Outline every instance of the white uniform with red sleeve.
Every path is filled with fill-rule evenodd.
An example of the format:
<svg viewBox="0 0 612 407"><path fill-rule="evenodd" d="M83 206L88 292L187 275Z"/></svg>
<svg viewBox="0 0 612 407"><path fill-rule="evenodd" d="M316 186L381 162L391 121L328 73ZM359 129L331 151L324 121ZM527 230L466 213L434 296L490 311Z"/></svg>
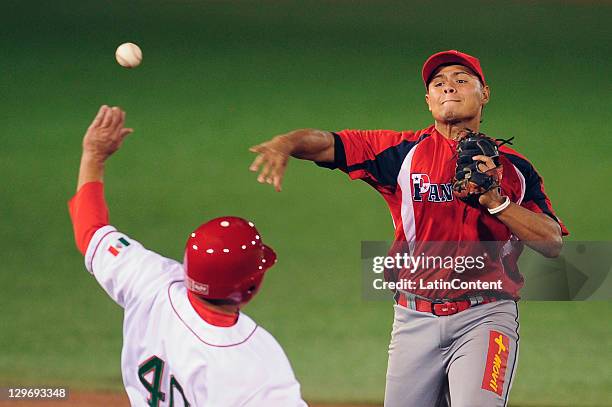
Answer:
<svg viewBox="0 0 612 407"><path fill-rule="evenodd" d="M300 395L300 388L287 358L278 342L264 329L243 313L239 314L236 323L231 326L216 326L203 320L190 301L184 283L184 272L181 264L144 248L140 243L107 224L97 229L89 242L85 255L86 266L110 297L125 309L123 331L124 340L121 361L123 380L131 405L139 406L306 406Z"/></svg>

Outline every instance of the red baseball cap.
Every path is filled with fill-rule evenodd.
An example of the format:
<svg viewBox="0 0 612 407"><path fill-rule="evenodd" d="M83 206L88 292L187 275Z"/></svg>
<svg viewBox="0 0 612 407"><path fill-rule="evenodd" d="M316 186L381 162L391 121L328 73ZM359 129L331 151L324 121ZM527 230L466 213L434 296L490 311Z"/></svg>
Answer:
<svg viewBox="0 0 612 407"><path fill-rule="evenodd" d="M436 69L442 65L451 64L459 64L467 67L474 71L481 81L484 86L486 83L479 59L470 55L469 55L456 50L450 50L437 53L429 57L423 65L422 76L425 86L427 87L429 80Z"/></svg>

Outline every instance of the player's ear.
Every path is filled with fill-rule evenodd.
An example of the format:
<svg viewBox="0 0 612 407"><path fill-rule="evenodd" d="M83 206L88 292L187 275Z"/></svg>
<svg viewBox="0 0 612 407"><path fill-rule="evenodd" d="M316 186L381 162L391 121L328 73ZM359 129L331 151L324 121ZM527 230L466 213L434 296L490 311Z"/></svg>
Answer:
<svg viewBox="0 0 612 407"><path fill-rule="evenodd" d="M425 95L425 99L426 103L428 106L428 110L430 111L432 110L430 104L428 90Z"/></svg>
<svg viewBox="0 0 612 407"><path fill-rule="evenodd" d="M490 98L490 89L488 85L487 85L482 88L482 104L485 105L489 102Z"/></svg>

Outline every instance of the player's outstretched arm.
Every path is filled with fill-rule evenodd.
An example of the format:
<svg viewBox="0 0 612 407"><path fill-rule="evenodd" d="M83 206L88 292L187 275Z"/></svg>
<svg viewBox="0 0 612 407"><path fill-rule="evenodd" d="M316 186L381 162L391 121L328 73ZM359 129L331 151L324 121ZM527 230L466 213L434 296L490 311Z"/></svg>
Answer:
<svg viewBox="0 0 612 407"><path fill-rule="evenodd" d="M111 107L104 105L100 107L96 116L88 128L83 139L82 147L83 147L77 187L77 191L85 184L89 182L102 182L104 173L104 163L111 155L119 149L125 137L134 131L130 128L124 128L126 113L118 107Z"/></svg>
<svg viewBox="0 0 612 407"><path fill-rule="evenodd" d="M331 132L313 129L301 129L277 136L270 140L252 147L248 150L258 154L249 169L254 172L259 171L258 182L272 184L277 192L281 191L283 177L290 157L321 162L334 162L334 138Z"/></svg>
<svg viewBox="0 0 612 407"><path fill-rule="evenodd" d="M133 130L124 128L125 113L117 107L111 108L105 105L100 108L95 118L88 128L83 139L83 148L77 186L77 193L69 202L69 210L73 226L75 241L80 252L85 255L91 238L98 229L109 224L108 211L104 197L103 183L104 165L107 158L119 148L123 139Z"/></svg>

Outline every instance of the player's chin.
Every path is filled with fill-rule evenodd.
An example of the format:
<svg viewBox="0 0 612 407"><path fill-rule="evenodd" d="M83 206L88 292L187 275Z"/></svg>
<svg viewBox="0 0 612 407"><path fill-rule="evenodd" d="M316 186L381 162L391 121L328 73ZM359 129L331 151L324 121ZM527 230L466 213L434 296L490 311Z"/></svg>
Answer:
<svg viewBox="0 0 612 407"><path fill-rule="evenodd" d="M472 118L474 116L467 113L461 109L446 109L440 113L441 118L442 116L442 121L452 124L461 122Z"/></svg>
<svg viewBox="0 0 612 407"><path fill-rule="evenodd" d="M452 123L457 122L461 120L461 115L456 110L452 109L445 109L445 110L441 112L442 121L446 122L447 123Z"/></svg>

